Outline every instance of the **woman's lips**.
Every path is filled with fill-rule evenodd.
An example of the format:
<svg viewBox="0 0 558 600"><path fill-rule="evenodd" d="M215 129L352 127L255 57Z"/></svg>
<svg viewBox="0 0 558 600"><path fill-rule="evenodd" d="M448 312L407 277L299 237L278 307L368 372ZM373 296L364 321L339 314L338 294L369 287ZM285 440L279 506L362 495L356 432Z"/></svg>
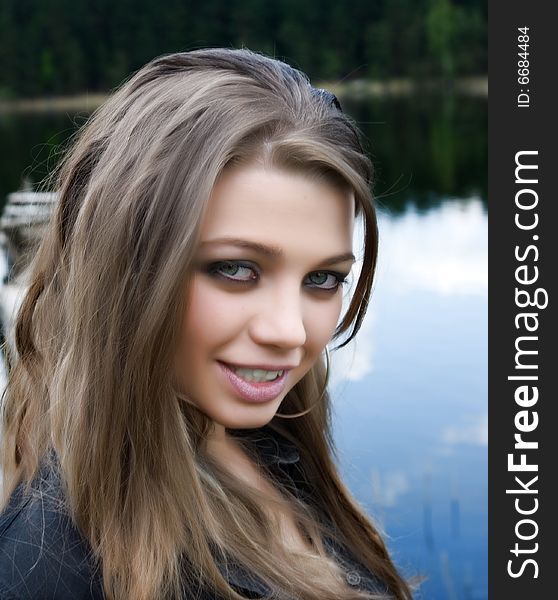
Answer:
<svg viewBox="0 0 558 600"><path fill-rule="evenodd" d="M283 391L286 386L288 371L284 371L283 374L273 381L265 382L251 382L244 379L236 373L225 363L218 361L219 370L224 376L225 381L232 390L243 399L252 402L264 402L269 401L275 398Z"/></svg>

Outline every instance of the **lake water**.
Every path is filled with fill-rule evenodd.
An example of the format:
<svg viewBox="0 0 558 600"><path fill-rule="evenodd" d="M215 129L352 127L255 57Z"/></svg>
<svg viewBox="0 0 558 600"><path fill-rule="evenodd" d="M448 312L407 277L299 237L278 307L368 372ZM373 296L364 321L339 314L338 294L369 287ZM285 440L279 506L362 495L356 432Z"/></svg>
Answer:
<svg viewBox="0 0 558 600"><path fill-rule="evenodd" d="M380 250L377 275L369 310L355 342L332 354L331 392L334 404L334 431L339 450L339 466L350 489L386 534L394 558L405 574L426 576L417 597L427 600L485 600L487 596L487 101L457 96L423 96L361 102L341 101L345 110L356 119L365 133L376 169L376 193L379 208ZM55 147L83 123L85 115L0 116L0 198L20 187L23 176L35 182L43 178L57 158ZM360 248L358 228L354 239L357 256Z"/></svg>

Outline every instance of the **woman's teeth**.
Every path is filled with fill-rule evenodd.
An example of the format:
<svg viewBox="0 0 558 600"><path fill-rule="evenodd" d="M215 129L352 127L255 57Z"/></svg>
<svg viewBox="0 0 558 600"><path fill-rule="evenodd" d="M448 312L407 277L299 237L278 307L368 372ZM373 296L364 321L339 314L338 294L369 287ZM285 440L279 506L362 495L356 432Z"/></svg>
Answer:
<svg viewBox="0 0 558 600"><path fill-rule="evenodd" d="M256 369L240 368L229 365L232 370L244 379L248 381L261 382L267 381L271 381L282 375L284 371L269 371L260 369Z"/></svg>

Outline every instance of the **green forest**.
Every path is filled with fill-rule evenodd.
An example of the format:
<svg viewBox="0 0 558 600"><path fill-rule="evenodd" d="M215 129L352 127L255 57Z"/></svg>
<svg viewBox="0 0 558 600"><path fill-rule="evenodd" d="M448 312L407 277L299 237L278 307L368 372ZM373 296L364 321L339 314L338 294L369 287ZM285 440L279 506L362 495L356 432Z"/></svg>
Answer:
<svg viewBox="0 0 558 600"><path fill-rule="evenodd" d="M334 81L369 78L380 79L403 77L415 79L487 74L487 2L483 0L206 0L201 3L185 0L0 0L0 99L78 94L108 91L156 55L211 46L246 47L280 58L308 73L313 80Z"/></svg>

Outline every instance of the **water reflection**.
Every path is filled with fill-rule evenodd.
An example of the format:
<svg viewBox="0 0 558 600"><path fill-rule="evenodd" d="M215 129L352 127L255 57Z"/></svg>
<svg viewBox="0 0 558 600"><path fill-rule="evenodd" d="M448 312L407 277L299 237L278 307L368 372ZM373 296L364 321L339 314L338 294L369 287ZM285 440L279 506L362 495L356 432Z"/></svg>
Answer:
<svg viewBox="0 0 558 600"><path fill-rule="evenodd" d="M61 155L64 145L78 126L85 121L85 115L78 116L59 113L44 115L12 114L0 114L0 138L2 142L0 146L0 206L2 206L7 194L20 189L26 179L36 184L44 179L57 163Z"/></svg>
<svg viewBox="0 0 558 600"><path fill-rule="evenodd" d="M340 466L349 485L363 505L391 537L390 546L397 560L410 573L427 575L420 597L428 599L481 599L487 597L487 390L487 217L484 205L477 196L459 200L448 200L421 213L411 202L403 213L381 212L379 218L381 240L377 279L369 310L356 341L332 354L332 373L336 438L340 446ZM355 239L363 233L357 229Z"/></svg>
<svg viewBox="0 0 558 600"><path fill-rule="evenodd" d="M365 134L367 146L374 160L376 175L376 194L381 197L381 204L396 213L404 213L410 201L421 211L442 203L448 198L466 198L477 196L484 205L487 201L487 104L482 99L452 95L418 95L411 98L374 99L366 102L351 103L350 99L344 100L343 106L358 122Z"/></svg>

